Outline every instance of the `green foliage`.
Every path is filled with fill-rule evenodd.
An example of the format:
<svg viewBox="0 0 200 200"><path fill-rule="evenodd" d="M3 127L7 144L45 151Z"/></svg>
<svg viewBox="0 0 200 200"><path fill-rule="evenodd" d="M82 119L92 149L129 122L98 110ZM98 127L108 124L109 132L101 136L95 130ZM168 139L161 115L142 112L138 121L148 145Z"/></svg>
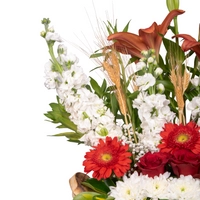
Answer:
<svg viewBox="0 0 200 200"><path fill-rule="evenodd" d="M107 185L103 180L99 181L97 179L91 178L89 179L88 179L84 182L82 184L87 187L91 189L96 192L100 193L101 194L107 194L110 190L108 186Z"/></svg>
<svg viewBox="0 0 200 200"><path fill-rule="evenodd" d="M110 34L118 32L117 20L116 19L114 26L112 25L110 21L107 21L107 24L105 23L109 36ZM122 32L127 32L129 27L130 22L131 20L124 26L126 27L124 27Z"/></svg>
<svg viewBox="0 0 200 200"><path fill-rule="evenodd" d="M64 128L72 130L73 131L61 133L53 135L54 136L64 136L68 138L70 142L71 141L80 143L79 139L83 136L83 134L78 132L77 131L77 127L69 118L70 114L66 112L66 111L63 105L59 102L59 98L57 96L57 103L50 103L51 110L44 114L46 117L50 119L51 120L46 120L48 121L55 124L60 124L56 127L59 128Z"/></svg>
<svg viewBox="0 0 200 200"><path fill-rule="evenodd" d="M107 198L101 198L98 199L99 196L101 197L102 196L98 193L94 192L83 192L81 193L80 193L72 199L75 200L92 200L96 199L96 200L99 199L98 200L105 199Z"/></svg>
<svg viewBox="0 0 200 200"><path fill-rule="evenodd" d="M97 83L97 81L91 77L90 78L90 83L93 90L95 94L97 94L99 98L103 99L105 105L109 108L110 108L111 112L117 117L115 118L122 118L118 116L119 107L118 102L116 98L116 96L113 90L114 90L114 86L109 86L108 88L106 80L104 79L101 86Z"/></svg>
<svg viewBox="0 0 200 200"><path fill-rule="evenodd" d="M166 49L167 55L166 53L166 57L167 59L172 58L174 58L174 60L179 62L182 63L183 63L183 62L185 59L186 58L184 53L180 46L176 43L166 38L163 38L163 43Z"/></svg>
<svg viewBox="0 0 200 200"><path fill-rule="evenodd" d="M114 198L110 196L96 193L97 192L83 192L79 194L72 199L75 200L114 200Z"/></svg>
<svg viewBox="0 0 200 200"><path fill-rule="evenodd" d="M57 96L57 103L51 103L49 104L52 110L47 112L47 113L43 114L48 118L52 120L49 122L55 123L59 123L60 125L56 127L59 128L68 128L75 131L77 130L77 128L75 124L69 120L69 118L70 114L66 112L66 111L63 105L59 102L59 98Z"/></svg>
<svg viewBox="0 0 200 200"><path fill-rule="evenodd" d="M111 25L113 24L109 21L108 20L106 24L104 21L104 23L108 32L108 35L115 33L119 32L118 31L118 29L117 20L116 20L114 25ZM101 52L99 52L103 50L104 49L99 49L97 50L91 55L90 54L90 58L98 58L104 56L106 56ZM125 26L122 31L122 32L126 32L128 31L131 20L125 25ZM130 62L132 62L135 60L131 59L130 58Z"/></svg>
<svg viewBox="0 0 200 200"><path fill-rule="evenodd" d="M53 135L54 136L63 136L68 138L69 140L67 141L81 143L84 143L79 141L79 140L83 135L83 134L76 132L65 132L61 133Z"/></svg>

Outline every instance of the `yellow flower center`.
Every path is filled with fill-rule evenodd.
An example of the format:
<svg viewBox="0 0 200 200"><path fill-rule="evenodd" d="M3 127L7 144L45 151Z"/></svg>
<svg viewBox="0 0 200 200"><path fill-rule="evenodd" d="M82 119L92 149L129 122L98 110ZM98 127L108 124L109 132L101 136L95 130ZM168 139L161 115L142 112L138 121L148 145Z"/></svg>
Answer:
<svg viewBox="0 0 200 200"><path fill-rule="evenodd" d="M130 189L127 189L126 194L130 195L131 193Z"/></svg>
<svg viewBox="0 0 200 200"><path fill-rule="evenodd" d="M177 138L177 142L184 143L187 141L188 141L189 138L188 134L184 133L180 133L182 134L179 134Z"/></svg>
<svg viewBox="0 0 200 200"><path fill-rule="evenodd" d="M102 154L102 157L101 157L103 161L110 161L112 159L112 155L108 153L106 153Z"/></svg>

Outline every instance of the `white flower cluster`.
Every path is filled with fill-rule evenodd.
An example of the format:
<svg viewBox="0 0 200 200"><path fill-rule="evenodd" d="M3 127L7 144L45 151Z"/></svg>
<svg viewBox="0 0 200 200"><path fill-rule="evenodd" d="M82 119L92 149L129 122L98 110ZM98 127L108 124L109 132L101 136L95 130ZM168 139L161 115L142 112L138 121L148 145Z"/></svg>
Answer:
<svg viewBox="0 0 200 200"><path fill-rule="evenodd" d="M192 120L196 120L197 121L197 125L200 126L200 92L199 94L199 95L194 97L193 98L188 104L187 109L191 111L191 114ZM191 83L197 88L199 88L199 92L200 91L200 77L193 77L195 78L191 79ZM197 69L200 70L200 67Z"/></svg>
<svg viewBox="0 0 200 200"><path fill-rule="evenodd" d="M148 51L143 51L142 53L144 57L140 59L140 60L136 65L136 69L135 69L138 74L135 79L135 85L138 89L140 93L138 95L136 99L132 102L132 106L138 110L138 116L141 122L140 127L141 131L136 130L138 138L138 143L133 145L133 151L139 154L137 159L149 151L154 152L158 150L156 146L160 143L161 138L160 133L163 129L165 123L171 122L175 119L175 114L171 111L169 106L170 102L163 93L165 89L163 84L159 83L158 85L156 82L156 78L164 72L158 65L154 54L154 50L150 50Z"/></svg>
<svg viewBox="0 0 200 200"><path fill-rule="evenodd" d="M132 200L132 199L136 200L147 199L147 197L153 200L163 199L170 200L196 200L200 199L200 180L192 178L192 176L180 176L180 178L174 178L170 177L170 173L167 172L161 175L151 178L145 175L139 175L135 171L130 177L124 176L123 181L119 181L116 183L116 187L110 187L110 194L108 194L116 199L114 200Z"/></svg>
<svg viewBox="0 0 200 200"><path fill-rule="evenodd" d="M137 97L133 102L133 107L138 109L138 115L141 122L142 134L138 134L139 140L139 145L145 147L145 152L150 151L152 152L157 150L156 146L159 144L161 137L160 138L160 133L163 129L165 123L170 122L172 122L175 116L175 113L171 112L169 106L169 100L167 100L165 95L161 94L156 94L148 95L147 92L140 92L140 93Z"/></svg>
<svg viewBox="0 0 200 200"><path fill-rule="evenodd" d="M197 125L200 126L200 96L197 96L193 98L188 104L187 109L191 111L191 115L192 119L193 120L197 119Z"/></svg>
<svg viewBox="0 0 200 200"><path fill-rule="evenodd" d="M89 82L88 76L84 73L82 68L77 65L78 59L73 55L67 54L67 49L62 43L58 47L58 58L55 58L61 67L62 65L62 71L61 73L54 70L54 67L51 61L48 62L45 67L45 71L46 77L45 86L50 89L56 89L58 95L61 102L64 106L66 111L70 114L70 119L73 123L77 125L77 130L85 135L79 140L86 142L84 143L87 145L96 145L100 138L105 138L106 136L115 137L115 136L120 137L122 136L122 131L121 127L115 124L114 120L115 118L111 111L104 105L103 100L98 97L97 95L90 91L85 87ZM53 37L54 38L60 38L56 33L55 37L51 34L51 41ZM49 40L49 35L47 35L47 36Z"/></svg>

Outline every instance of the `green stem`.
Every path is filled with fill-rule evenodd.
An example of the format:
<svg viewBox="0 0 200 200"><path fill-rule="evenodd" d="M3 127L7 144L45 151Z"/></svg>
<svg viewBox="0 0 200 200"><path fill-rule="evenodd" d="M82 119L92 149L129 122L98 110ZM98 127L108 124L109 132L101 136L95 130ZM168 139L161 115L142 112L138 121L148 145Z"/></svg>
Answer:
<svg viewBox="0 0 200 200"><path fill-rule="evenodd" d="M128 92L127 81L126 82L125 68L123 64L122 59L120 55L117 55L121 58L119 59L121 68L122 76L123 84L122 82L124 92L125 94L125 96L127 100L126 103L127 101L128 114L129 112L128 116L129 114L128 118L129 116L129 122L131 122L133 131L133 136L136 143L137 143L137 137L135 133L135 119L134 112L133 112L131 103L128 97L127 96Z"/></svg>
<svg viewBox="0 0 200 200"><path fill-rule="evenodd" d="M53 63L55 67L55 70L59 72L60 73L62 73L63 70L59 63L55 57L53 49L53 43L50 42L50 43L47 42L49 50L49 53L52 59Z"/></svg>
<svg viewBox="0 0 200 200"><path fill-rule="evenodd" d="M174 23L175 33L176 36L179 32L178 31L178 24L177 15L174 19ZM176 40L176 42L179 46L179 41L177 37Z"/></svg>

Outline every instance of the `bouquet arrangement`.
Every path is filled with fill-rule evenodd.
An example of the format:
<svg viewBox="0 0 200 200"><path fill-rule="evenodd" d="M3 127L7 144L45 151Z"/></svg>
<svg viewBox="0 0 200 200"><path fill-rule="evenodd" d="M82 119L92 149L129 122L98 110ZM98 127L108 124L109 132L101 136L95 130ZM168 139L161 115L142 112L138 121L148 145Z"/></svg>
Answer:
<svg viewBox="0 0 200 200"><path fill-rule="evenodd" d="M50 104L51 110L44 114L51 122L58 124L57 128L63 128L63 132L55 135L68 137L68 141L90 146L91 150L86 153L83 161L84 171L74 175L70 180L74 200L128 200L132 199L139 200L157 199L162 200L176 200L185 199L195 200L200 199L200 42L189 34L178 32L178 18L185 12L179 8L179 0L167 0L166 2L169 12L161 24L153 23L149 28L139 29L138 34L129 32L129 21L121 32L117 30L117 23L112 24L107 20L105 27L107 33L99 43L99 48L89 57L98 61L93 70L100 70L106 75L100 84L93 78L84 73L83 68L78 65L78 58L74 55L69 54L62 38L50 25L50 21L47 17L41 21L45 28L41 33L47 44L50 55L50 59L45 66L45 86L49 89L56 89L58 101ZM161 44L165 50L165 56L161 55ZM166 38L166 33L171 34L171 37ZM192 66L188 66L188 61L192 61ZM57 54L54 48L57 43Z"/></svg>

